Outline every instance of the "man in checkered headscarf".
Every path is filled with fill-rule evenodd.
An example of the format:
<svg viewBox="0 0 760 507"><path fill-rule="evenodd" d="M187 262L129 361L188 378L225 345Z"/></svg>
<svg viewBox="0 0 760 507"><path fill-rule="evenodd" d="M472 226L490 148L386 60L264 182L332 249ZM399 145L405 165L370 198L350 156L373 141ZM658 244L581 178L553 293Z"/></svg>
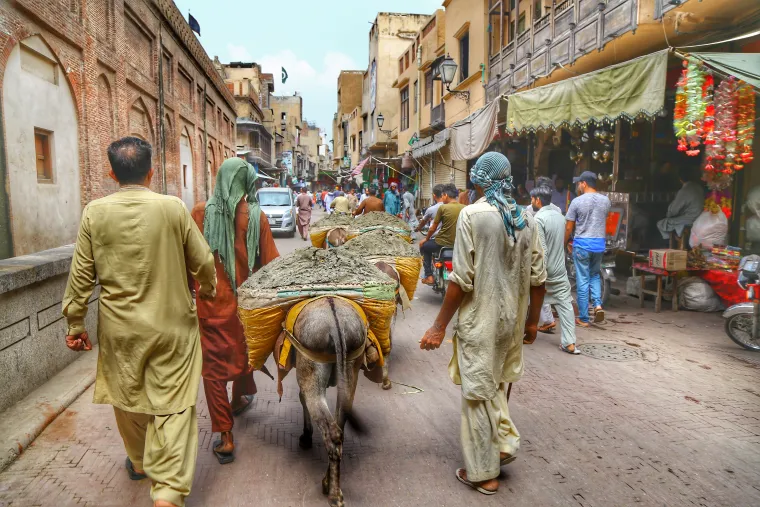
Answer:
<svg viewBox="0 0 760 507"><path fill-rule="evenodd" d="M479 199L463 209L459 215L450 283L441 311L421 342L422 350L435 350L442 343L446 328L458 309L459 316L453 341L454 355L449 367L450 378L462 389L461 437L465 466L457 470L456 476L459 481L486 495L492 495L498 491L500 467L514 460L520 444L520 436L509 416L506 394L507 385L520 379L523 370L522 347L524 338L534 339L545 290L544 285L547 275L537 227L533 221L511 197L512 186L511 169L508 159L502 154L491 152L482 156L473 168L471 178Z"/></svg>

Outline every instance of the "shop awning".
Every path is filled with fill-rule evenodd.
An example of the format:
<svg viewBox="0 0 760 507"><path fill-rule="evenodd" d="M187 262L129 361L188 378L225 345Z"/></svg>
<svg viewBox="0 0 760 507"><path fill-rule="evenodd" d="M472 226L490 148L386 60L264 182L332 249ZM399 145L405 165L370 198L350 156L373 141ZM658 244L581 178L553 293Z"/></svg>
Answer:
<svg viewBox="0 0 760 507"><path fill-rule="evenodd" d="M423 157L431 154L445 147L450 137L450 130L447 129L432 136L421 139L412 145L412 156L415 158Z"/></svg>
<svg viewBox="0 0 760 507"><path fill-rule="evenodd" d="M757 89L760 89L760 53L708 53L691 53L690 55L695 57L711 67L742 80L753 86Z"/></svg>
<svg viewBox="0 0 760 507"><path fill-rule="evenodd" d="M576 77L508 96L507 131L521 133L574 125L581 126L594 122L614 121L622 117L630 119L640 116L652 117L665 108L665 98L668 49Z"/></svg>

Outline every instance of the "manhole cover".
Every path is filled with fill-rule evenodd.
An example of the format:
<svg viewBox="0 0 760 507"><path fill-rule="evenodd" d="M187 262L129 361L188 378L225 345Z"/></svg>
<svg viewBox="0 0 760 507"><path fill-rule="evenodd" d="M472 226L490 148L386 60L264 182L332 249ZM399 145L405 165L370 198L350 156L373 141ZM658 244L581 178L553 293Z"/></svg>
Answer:
<svg viewBox="0 0 760 507"><path fill-rule="evenodd" d="M634 348L611 343L588 343L577 346L582 354L598 359L613 361L629 361L641 359L641 352Z"/></svg>

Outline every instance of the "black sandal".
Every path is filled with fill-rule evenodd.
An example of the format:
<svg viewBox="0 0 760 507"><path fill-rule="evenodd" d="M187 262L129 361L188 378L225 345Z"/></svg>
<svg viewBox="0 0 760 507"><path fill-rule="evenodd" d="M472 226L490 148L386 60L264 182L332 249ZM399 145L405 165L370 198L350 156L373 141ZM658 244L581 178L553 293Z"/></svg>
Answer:
<svg viewBox="0 0 760 507"><path fill-rule="evenodd" d="M222 445L222 440L218 440L214 442L214 443L212 448L213 452L217 458L218 462L222 465L232 463L235 459L234 453L221 453L214 450L218 447Z"/></svg>
<svg viewBox="0 0 760 507"><path fill-rule="evenodd" d="M233 412L233 416L238 416L242 414L251 408L253 403L254 395L244 395L243 398L245 398L248 402L247 404L234 410Z"/></svg>
<svg viewBox="0 0 760 507"><path fill-rule="evenodd" d="M142 480L147 478L147 475L143 473L137 473L134 468L133 464L128 456L125 463L125 467L131 480L136 481Z"/></svg>

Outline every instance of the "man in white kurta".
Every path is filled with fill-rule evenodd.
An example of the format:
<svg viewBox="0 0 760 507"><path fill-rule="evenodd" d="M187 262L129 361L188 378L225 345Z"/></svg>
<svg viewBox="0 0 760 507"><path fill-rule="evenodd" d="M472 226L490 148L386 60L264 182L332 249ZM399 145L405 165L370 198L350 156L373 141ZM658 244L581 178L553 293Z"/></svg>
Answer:
<svg viewBox="0 0 760 507"><path fill-rule="evenodd" d="M459 317L453 342L454 352L449 368L451 379L461 386L462 397L461 434L465 468L457 470L457 479L484 494L494 494L498 488L498 477L501 465L511 462L519 448L520 436L510 418L506 396L506 385L520 379L523 371L522 347L524 338L535 336L543 295L546 272L543 254L536 225L512 199L503 193L512 185L507 158L500 154L486 153L473 170L473 181L480 200L464 209L459 216L450 283L443 306L433 326L421 341L421 349L432 350L440 345L447 326L458 308ZM479 164L485 166L486 176L475 178Z"/></svg>

